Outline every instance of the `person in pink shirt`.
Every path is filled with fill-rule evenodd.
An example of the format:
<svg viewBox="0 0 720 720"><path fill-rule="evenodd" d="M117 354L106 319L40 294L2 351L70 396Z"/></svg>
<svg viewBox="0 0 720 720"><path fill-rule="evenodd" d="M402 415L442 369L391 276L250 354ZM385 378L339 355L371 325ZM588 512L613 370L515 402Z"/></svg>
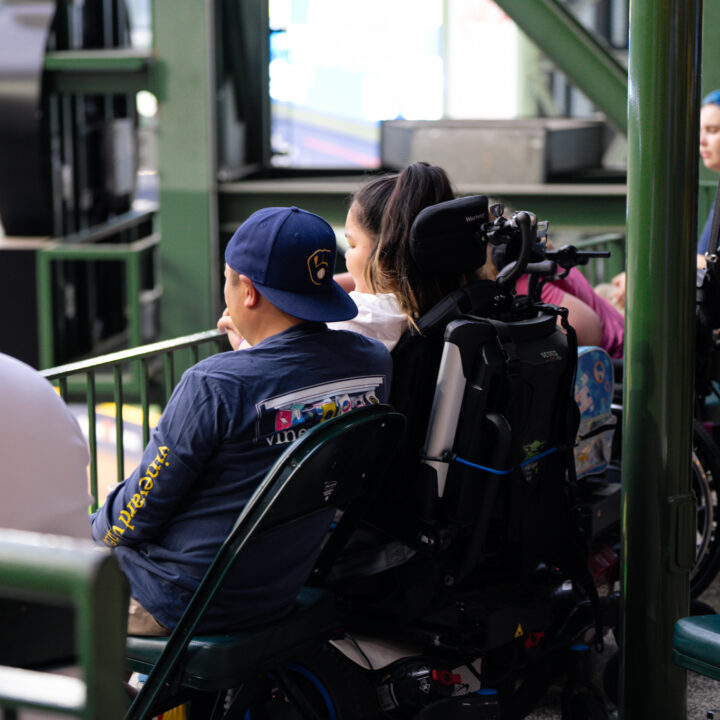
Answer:
<svg viewBox="0 0 720 720"><path fill-rule="evenodd" d="M543 302L569 308L569 320L577 332L579 345L596 345L605 348L612 358L623 358L624 317L617 309L595 292L589 283L577 268L572 268L565 278L557 279L544 283L541 290L541 298ZM518 294L527 294L529 277L525 275L518 280L516 287Z"/></svg>

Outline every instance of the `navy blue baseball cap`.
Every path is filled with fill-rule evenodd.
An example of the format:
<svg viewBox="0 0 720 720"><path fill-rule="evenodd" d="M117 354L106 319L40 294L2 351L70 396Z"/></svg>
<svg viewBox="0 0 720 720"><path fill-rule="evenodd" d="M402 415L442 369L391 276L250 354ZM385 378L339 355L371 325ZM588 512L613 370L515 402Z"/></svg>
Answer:
<svg viewBox="0 0 720 720"><path fill-rule="evenodd" d="M296 207L271 207L254 212L234 233L225 250L225 262L233 270L248 277L268 301L287 314L300 319L325 322L346 320L355 317L358 309L352 299L333 279L336 256L336 240L334 232L328 223L319 216Z"/></svg>

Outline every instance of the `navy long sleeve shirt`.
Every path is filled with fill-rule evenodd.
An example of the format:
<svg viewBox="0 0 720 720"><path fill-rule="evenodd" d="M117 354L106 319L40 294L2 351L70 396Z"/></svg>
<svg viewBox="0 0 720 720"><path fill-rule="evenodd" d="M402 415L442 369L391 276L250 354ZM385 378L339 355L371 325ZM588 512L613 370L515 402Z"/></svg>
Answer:
<svg viewBox="0 0 720 720"><path fill-rule="evenodd" d="M250 349L223 353L208 358L186 371L175 389L148 444L139 467L110 493L102 507L91 518L93 539L113 548L130 583L131 594L156 618L169 628L174 627L212 559L261 479L289 444L314 424L367 403L386 402L391 376L391 357L381 343L350 332L329 330L324 324L306 322L266 339ZM326 519L276 531L246 551L224 585L200 629L207 632L229 630L270 620L288 611L313 562L330 520Z"/></svg>

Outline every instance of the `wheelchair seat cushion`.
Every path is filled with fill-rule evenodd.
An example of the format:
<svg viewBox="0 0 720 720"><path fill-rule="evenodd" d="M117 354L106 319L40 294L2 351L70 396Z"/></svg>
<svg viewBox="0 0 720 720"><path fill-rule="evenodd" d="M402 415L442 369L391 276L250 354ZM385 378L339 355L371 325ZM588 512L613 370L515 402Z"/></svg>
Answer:
<svg viewBox="0 0 720 720"><path fill-rule="evenodd" d="M298 596L295 607L288 615L267 625L258 626L231 633L195 636L190 642L182 665L183 669L181 685L200 690L218 690L234 686L239 678L271 660L282 659L308 644L327 635L337 626L333 593L317 588L304 587ZM143 673L150 672L163 650L167 641L165 637L128 636L126 649L127 665L133 670Z"/></svg>

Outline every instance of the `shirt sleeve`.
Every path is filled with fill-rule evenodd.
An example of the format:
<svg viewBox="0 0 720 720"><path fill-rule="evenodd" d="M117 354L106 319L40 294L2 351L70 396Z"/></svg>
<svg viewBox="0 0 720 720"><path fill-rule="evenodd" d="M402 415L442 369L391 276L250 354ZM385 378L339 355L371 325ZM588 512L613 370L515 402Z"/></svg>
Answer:
<svg viewBox="0 0 720 720"><path fill-rule="evenodd" d="M120 545L133 545L155 537L160 529L172 516L177 506L192 488L209 457L215 453L227 430L227 413L221 395L207 377L191 369L185 373L172 395L135 471L109 494L101 508L91 516L92 536L95 541L113 547Z"/></svg>

